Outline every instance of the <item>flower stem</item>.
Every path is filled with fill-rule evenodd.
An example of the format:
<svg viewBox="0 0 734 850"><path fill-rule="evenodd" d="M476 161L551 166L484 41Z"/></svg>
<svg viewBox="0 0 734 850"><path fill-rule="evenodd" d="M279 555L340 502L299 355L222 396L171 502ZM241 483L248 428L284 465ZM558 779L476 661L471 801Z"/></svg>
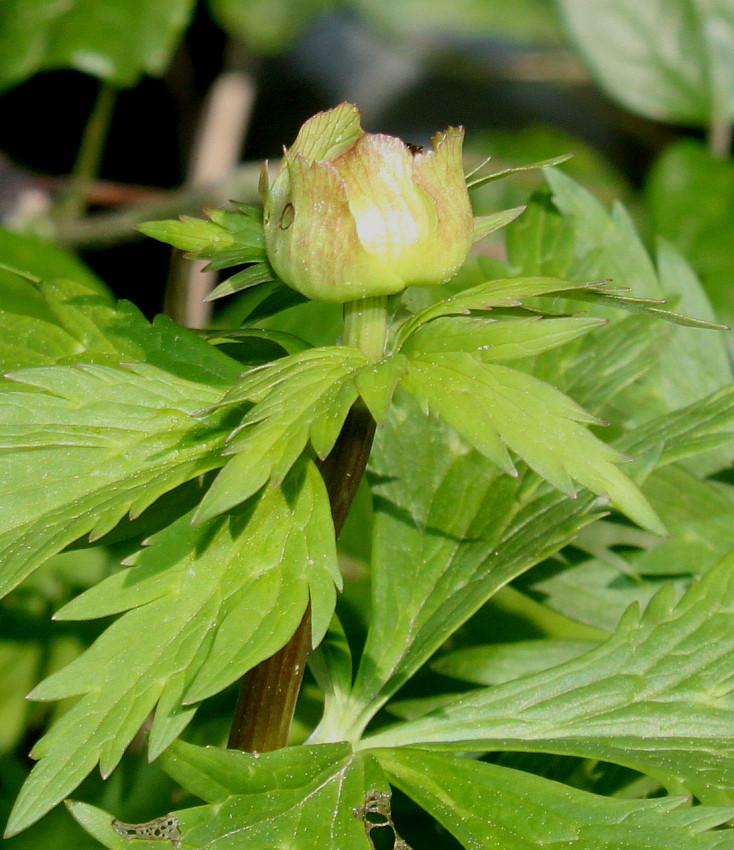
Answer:
<svg viewBox="0 0 734 850"><path fill-rule="evenodd" d="M228 747L248 751L264 752L286 746L311 642L311 618L309 605L298 628L288 643L270 658L264 660L243 677L228 742ZM339 535L346 519L367 465L375 430L375 423L366 407L359 400L349 412L332 451L319 465L329 498L335 535ZM344 342L359 348L372 359L379 359L384 350L387 322L386 298L368 298L345 306Z"/></svg>
<svg viewBox="0 0 734 850"><path fill-rule="evenodd" d="M387 323L387 296L374 296L344 303L344 326L343 339L344 343L360 350L371 360L379 360L383 355L385 346Z"/></svg>

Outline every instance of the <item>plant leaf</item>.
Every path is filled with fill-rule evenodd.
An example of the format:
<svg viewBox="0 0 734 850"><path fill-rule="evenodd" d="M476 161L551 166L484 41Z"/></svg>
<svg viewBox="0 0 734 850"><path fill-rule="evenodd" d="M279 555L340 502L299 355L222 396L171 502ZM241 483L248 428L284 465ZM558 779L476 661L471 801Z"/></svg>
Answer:
<svg viewBox="0 0 734 850"><path fill-rule="evenodd" d="M286 846L301 849L316 846L325 850L372 850L365 823L366 817L359 814L370 794L382 793L389 799L387 781L371 755L355 755L348 743L294 747L260 754L254 754L199 747L177 741L160 759L163 768L189 791L205 800L208 804L170 813L180 832L182 849L191 850L215 846L264 847ZM125 850L113 828L111 815L82 803L72 803L69 808L79 822L107 847L117 850ZM141 850L146 850L150 842L140 842Z"/></svg>
<svg viewBox="0 0 734 850"><path fill-rule="evenodd" d="M513 221L524 212L526 206L521 206L506 210L487 215L474 217L473 224L473 242L476 242L493 232L506 226Z"/></svg>
<svg viewBox="0 0 734 850"><path fill-rule="evenodd" d="M81 697L36 745L32 754L40 760L21 791L8 827L9 834L22 830L68 794L99 760L102 775L108 775L148 714L158 705L150 736L150 753L153 758L189 723L198 702L228 686L250 668L282 647L298 626L311 596L313 611L313 640L320 641L335 609L335 583L340 583L328 500L319 472L310 464L293 472L281 488L269 488L258 501L237 514L194 527L185 516L151 539L151 545L136 555L133 568L117 573L73 600L56 615L63 619L84 619L124 612L84 655L40 684L30 696L42 700Z"/></svg>
<svg viewBox="0 0 734 850"><path fill-rule="evenodd" d="M597 81L610 96L633 111L658 121L707 126L713 121L731 121L734 116L734 84L728 70L734 61L734 10L726 3L708 3L692 0L683 3L670 0L650 0L643 4L630 0L559 0L558 4L569 32Z"/></svg>
<svg viewBox="0 0 734 850"><path fill-rule="evenodd" d="M25 0L21 3L3 0L0 10L3 25L0 29L0 86L5 87L17 83L43 69L72 68L109 81L117 86L126 87L135 85L142 74L159 75L163 73L180 36L189 22L194 6L192 0L162 0L151 5L144 0L109 0L102 9L95 0L76 0L62 4L41 0Z"/></svg>
<svg viewBox="0 0 734 850"><path fill-rule="evenodd" d="M731 326L734 322L734 301L731 294L731 269L734 265L734 249L730 235L734 226L734 164L728 159L716 157L701 144L691 139L683 139L666 147L649 174L646 187L647 208L651 223L650 229L675 245L695 267L721 319Z"/></svg>
<svg viewBox="0 0 734 850"><path fill-rule="evenodd" d="M602 318L576 317L546 318L539 316L501 320L479 317L441 317L421 326L409 336L402 348L402 352L410 357L434 353L462 351L473 352L485 362L496 362L531 357L562 345L588 333L607 322Z"/></svg>
<svg viewBox="0 0 734 850"><path fill-rule="evenodd" d="M377 750L376 755L391 781L433 816L468 850L484 850L490 846L506 850L527 850L532 847L567 848L602 850L669 850L672 846L684 850L718 850L734 847L734 834L731 830L713 831L732 817L732 807L689 806L683 796L649 800L618 800L596 795L536 776L501 766L453 756L413 749Z"/></svg>
<svg viewBox="0 0 734 850"><path fill-rule="evenodd" d="M13 380L0 387L0 501L3 505L0 527L0 551L2 558L0 593L7 593L43 561L86 533L97 539L111 529L129 512L137 515L166 491L222 464L221 449L227 434L220 411L200 416L196 411L221 399L221 391L141 363L125 369L88 365L28 368L10 374Z"/></svg>
<svg viewBox="0 0 734 850"><path fill-rule="evenodd" d="M331 450L350 407L357 397L354 374L368 362L362 352L347 346L332 346L303 351L249 371L220 402L221 408L247 401L255 402L238 427L229 434L226 452L234 455L216 479L202 501L195 515L197 522L206 520L244 501L272 478L277 482L282 479L310 441L317 454L323 459Z"/></svg>
<svg viewBox="0 0 734 850"><path fill-rule="evenodd" d="M664 532L663 526L639 491L617 466L624 458L577 423L593 423L597 421L568 398L550 386L524 373L497 364L481 364L463 352L421 357L411 361L408 372L401 380L402 385L426 407L440 415L472 445L508 472L508 460L503 448L506 444L541 476L567 495L574 495L572 479L599 495L609 496L612 504L639 524L657 533Z"/></svg>
<svg viewBox="0 0 734 850"><path fill-rule="evenodd" d="M526 470L517 480L503 474L457 439L453 431L439 420L422 417L414 401L399 394L384 427L377 434L369 468L375 511L372 569L372 622L351 696L311 739L320 741L323 731L354 741L377 711L481 605L503 586L571 542L579 531L601 515L599 503L588 493L569 500ZM734 420L734 389L730 388L680 411L656 419L621 440L621 445L641 457L651 456L666 464L681 456L689 457L731 440ZM621 369L626 370L627 358L623 352ZM609 368L614 364L612 349Z"/></svg>
<svg viewBox="0 0 734 850"><path fill-rule="evenodd" d="M598 641L558 639L536 639L509 643L472 646L442 656L431 664L432 669L446 676L481 685L499 684L550 668L588 652L598 645Z"/></svg>
<svg viewBox="0 0 734 850"><path fill-rule="evenodd" d="M536 751L582 756L618 763L651 775L671 790L692 793L705 803L717 804L734 801L734 703L732 698L734 634L733 608L734 592L734 555L729 556L692 586L677 603L672 586L663 587L641 615L638 606L630 607L613 636L594 650L577 659L535 675L467 695L433 715L389 729L365 741L365 746L429 745L432 749Z"/></svg>

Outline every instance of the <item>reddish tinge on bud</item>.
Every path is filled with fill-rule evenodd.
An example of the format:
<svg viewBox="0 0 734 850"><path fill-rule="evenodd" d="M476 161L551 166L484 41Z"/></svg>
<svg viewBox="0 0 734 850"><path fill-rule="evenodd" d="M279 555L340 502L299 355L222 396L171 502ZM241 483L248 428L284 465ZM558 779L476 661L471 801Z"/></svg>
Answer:
<svg viewBox="0 0 734 850"><path fill-rule="evenodd" d="M303 125L293 146L285 151L281 166L271 185L265 169L261 186L264 199L265 242L269 260L281 280L310 299L341 303L366 297L396 293L411 285L436 285L450 280L464 262L473 240L473 217L462 166L463 128L451 128L432 137L432 149L424 153L394 137L363 132L357 107L346 103L316 115Z"/></svg>

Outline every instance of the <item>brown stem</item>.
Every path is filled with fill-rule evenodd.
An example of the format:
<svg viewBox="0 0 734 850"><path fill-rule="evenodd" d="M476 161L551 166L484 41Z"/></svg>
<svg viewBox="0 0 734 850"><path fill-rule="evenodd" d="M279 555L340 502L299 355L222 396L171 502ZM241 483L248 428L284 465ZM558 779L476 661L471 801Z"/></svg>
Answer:
<svg viewBox="0 0 734 850"><path fill-rule="evenodd" d="M228 743L229 748L260 752L278 749L286 745L303 675L311 637L310 604L298 628L290 640L283 648L248 672L242 680ZM375 423L366 408L359 401L349 413L333 450L320 466L330 502L335 532L337 538L348 514L364 473L374 437Z"/></svg>

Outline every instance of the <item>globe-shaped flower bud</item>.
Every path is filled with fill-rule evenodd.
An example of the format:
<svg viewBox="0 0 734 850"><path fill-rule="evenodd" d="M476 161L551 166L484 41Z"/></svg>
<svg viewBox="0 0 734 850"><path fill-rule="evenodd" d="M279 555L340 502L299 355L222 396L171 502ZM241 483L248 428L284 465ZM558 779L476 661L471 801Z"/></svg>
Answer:
<svg viewBox="0 0 734 850"><path fill-rule="evenodd" d="M432 150L425 152L387 135L365 133L361 128L358 108L346 103L310 118L302 127L293 146L286 150L279 170L271 185L265 169L263 179L265 244L270 263L283 281L310 299L337 303L400 292L408 285L430 285L443 283L453 276L467 257L473 235L473 218L462 166L463 128L451 128L432 137Z"/></svg>

